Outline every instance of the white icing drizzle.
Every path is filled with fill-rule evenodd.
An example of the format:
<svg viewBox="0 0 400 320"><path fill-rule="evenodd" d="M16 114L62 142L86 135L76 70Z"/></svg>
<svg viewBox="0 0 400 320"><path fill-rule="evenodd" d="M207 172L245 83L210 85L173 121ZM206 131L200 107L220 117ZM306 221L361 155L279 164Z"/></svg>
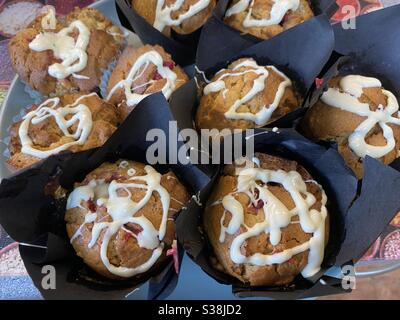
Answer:
<svg viewBox="0 0 400 320"><path fill-rule="evenodd" d="M253 8L255 0L240 0L234 5L228 9L225 15L227 17L243 12L248 9L248 12L243 22L243 26L246 28L257 27L265 27L281 23L284 17L289 10L295 11L299 8L300 4L300 0L273 0L274 3L271 9L270 16L269 18L260 19L256 19L252 18Z"/></svg>
<svg viewBox="0 0 400 320"><path fill-rule="evenodd" d="M222 205L225 210L220 222L221 230L219 239L222 244L225 240L226 234L235 235L243 224L247 230L234 238L230 247L230 257L235 264L250 264L260 266L284 263L296 255L309 250L308 263L301 273L305 277L311 277L319 271L323 260L325 243L325 222L327 215L326 203L327 199L325 193L320 185L322 191L321 210L310 209L316 202L315 196L307 191L307 186L299 173L295 171L287 172L280 170L270 170L258 168L245 168L238 174L238 183L236 191L225 196L222 201L218 201L211 205ZM252 237L256 237L263 233L269 234L270 243L275 246L281 242L282 229L289 226L296 215L299 219L299 223L304 232L314 234L310 240L302 244L278 253L268 255L257 253L247 257L240 252L245 241ZM264 204L262 209L265 217L264 221L256 224L252 227L246 226L244 221L244 209L241 203L234 198L236 193L243 193L247 195L252 203L258 203L261 199ZM291 195L296 207L290 211L268 188L267 183L278 183ZM227 228L224 224L226 213L230 213L231 218ZM260 186L257 181L263 182L266 186ZM259 191L255 196L255 189Z"/></svg>
<svg viewBox="0 0 400 320"><path fill-rule="evenodd" d="M399 116L399 104L394 94L389 91L382 89L382 93L387 97L387 107L379 106L376 111L371 111L368 103L361 103L358 99L363 95L363 88L383 87L381 83L378 79L356 75L350 75L342 78L340 82L340 89L334 88L330 88L322 95L321 100L329 106L353 113L366 118L355 130L348 138L349 146L355 154L362 158L369 156L375 158L383 157L394 149L396 144L392 129L388 124L400 125L400 119L394 116ZM385 146L376 146L368 144L365 140L367 135L376 125L379 125L387 142Z"/></svg>
<svg viewBox="0 0 400 320"><path fill-rule="evenodd" d="M138 94L133 91L140 87L151 84L153 80L136 88L132 88L133 83L142 76L149 65L152 64L156 66L159 75L167 81L162 90L162 92L168 100L176 86L177 75L167 66L163 66L163 58L157 51L153 50L140 56L135 62L129 72L127 78L120 81L111 89L107 97L107 101L110 100L117 90L123 88L125 93L126 101L127 105L132 107L136 105L150 94Z"/></svg>
<svg viewBox="0 0 400 320"><path fill-rule="evenodd" d="M82 201L95 200L107 209L107 211L113 221L111 222L95 222L92 229L92 236L87 248L92 248L98 240L102 232L104 231L103 239L101 245L100 252L101 260L108 270L113 274L122 277L131 277L149 270L156 262L163 252L164 245L162 241L166 233L167 224L170 205L170 196L168 192L161 184L162 175L150 166L145 166L146 176L132 176L127 182L121 183L116 181L108 182L92 180L89 185L76 188L69 196L67 206L67 210L79 207ZM151 257L143 264L135 268L117 267L111 264L108 258L107 253L108 245L110 240L121 228L125 230L124 225L130 223L141 226L142 230L139 234L129 233L135 237L140 247L153 251ZM159 194L163 210L161 223L158 231L153 225L145 216L135 216L148 202L155 191ZM80 226L75 234L71 239L71 242L81 235L81 230L85 224L94 222L93 218L96 213L92 213L88 212L85 218L85 222ZM129 189L140 189L146 192L143 198L138 202L134 202L131 198L132 195ZM117 192L123 190L126 195L122 196ZM119 165L125 167L126 162L122 161Z"/></svg>
<svg viewBox="0 0 400 320"><path fill-rule="evenodd" d="M58 108L56 108L60 102L60 98L56 97L47 100L36 109L25 115L19 129L19 136L22 148L21 149L22 153L42 159L61 152L69 148L74 145L83 145L89 136L93 126L92 114L89 108L84 104L80 103L83 99L98 95L95 93L91 93L91 94L80 96L73 104ZM74 140L56 147L46 150L42 150L34 148L33 143L29 135L29 127L31 123L35 125L40 123L51 117L53 117L64 136ZM77 128L74 133L70 133L70 128L78 123ZM68 119L66 116L72 116Z"/></svg>
<svg viewBox="0 0 400 320"><path fill-rule="evenodd" d="M87 64L88 56L86 51L90 38L90 30L82 21L78 20L72 22L69 26L56 33L50 32L43 32L37 35L29 44L29 49L39 52L51 50L56 58L63 61L60 63L55 63L49 66L48 71L49 75L60 80L64 79L85 69ZM49 13L42 18L42 25L43 29L55 29L56 24L55 11L50 9ZM71 36L69 35L78 29L79 34L76 40Z"/></svg>
<svg viewBox="0 0 400 320"><path fill-rule="evenodd" d="M235 101L234 103L225 114L226 119L239 120L244 120L251 121L260 126L267 124L275 110L277 109L287 87L291 86L292 82L288 77L273 66L267 66L284 79L280 84L276 93L275 98L272 104L268 106L263 106L259 112L255 114L248 112L237 112L237 110L240 106L249 102L258 94L265 90L265 83L269 75L269 72L266 67L257 65L257 62L252 59L247 59L238 64L231 70L224 69L219 72L226 71L231 71L221 75L214 81L208 84L204 89L204 95L208 95L208 94L222 91L224 97L224 92L227 88L223 78L239 76L249 73L254 73L260 76L254 80L252 88L245 94L245 96ZM243 67L252 68L244 71L237 71Z"/></svg>
<svg viewBox="0 0 400 320"><path fill-rule="evenodd" d="M181 24L185 20L189 19L203 10L209 6L211 0L199 0L194 4L189 7L188 11L179 15L176 20L171 17L173 12L181 9L184 4L185 0L175 0L175 2L169 6L165 5L165 0L158 0L156 7L155 19L153 25L158 31L163 31L165 27L170 26L177 26Z"/></svg>
<svg viewBox="0 0 400 320"><path fill-rule="evenodd" d="M57 24L55 8L52 6L50 6L46 9L48 10L47 14L43 17L41 21L41 25L44 30L52 30L56 29Z"/></svg>

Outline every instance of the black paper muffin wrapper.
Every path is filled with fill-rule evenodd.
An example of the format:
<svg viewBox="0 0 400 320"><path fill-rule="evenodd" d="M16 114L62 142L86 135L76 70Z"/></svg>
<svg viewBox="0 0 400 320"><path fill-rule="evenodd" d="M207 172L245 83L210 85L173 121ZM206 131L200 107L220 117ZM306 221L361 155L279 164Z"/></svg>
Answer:
<svg viewBox="0 0 400 320"><path fill-rule="evenodd" d="M116 0L118 13L121 22L126 28L131 30L137 34L142 41L146 44L156 45L157 44L163 47L167 52L171 54L175 62L182 66L186 66L194 63L200 35L203 28L200 28L192 33L186 35L178 34L172 30L171 37L168 37L156 29L150 24L132 8L130 0ZM221 6L220 1L218 1L215 10L219 10Z"/></svg>
<svg viewBox="0 0 400 320"><path fill-rule="evenodd" d="M178 280L171 261L141 276L124 281L111 281L99 276L89 269L75 254L66 235L64 217L67 198L57 200L46 194L46 190L55 185L60 185L68 191L72 191L74 183L82 181L86 175L105 162L121 159L128 159L146 163L146 150L154 142L145 140L147 132L152 129L160 129L169 134L169 121L173 119L168 103L160 92L148 97L141 102L103 147L73 154L69 153L51 157L9 178L3 180L0 187L0 222L9 235L17 241L40 247L21 246L21 254L30 275L43 296L48 299L86 299L122 299L149 280L148 299L164 298L175 286ZM195 195L208 183L213 171L212 167L203 168L191 165L155 165L154 167L161 172L171 169L187 188L189 193ZM44 290L41 285L42 278L41 267L46 264L55 265L57 273L57 290ZM167 139L167 146L176 143L179 147L184 143ZM165 157L169 157L168 150L165 150ZM181 258L184 250L180 250Z"/></svg>
<svg viewBox="0 0 400 320"><path fill-rule="evenodd" d="M182 103L172 104L173 99L179 99L179 93L171 98L171 107L181 129L194 128L194 121L201 96L201 89L207 80L212 78L220 70L239 58L250 57L254 59L261 65L273 65L286 74L293 82L294 89L303 102L297 109L270 123L265 127L293 127L293 123L304 114L306 109L302 107L308 96L308 92L331 56L334 45L334 36L332 28L327 18L322 15L309 22L292 29L270 40L260 42L256 44L250 43L246 45L242 44L237 46L234 37L227 37L221 46L221 39L217 37L209 42L203 50L199 48L196 64L196 81L186 85L186 90L190 90L192 95L198 95L197 100L190 100L185 107L181 109ZM202 34L218 35L220 26L208 22ZM209 54L209 48L213 48L213 54Z"/></svg>
<svg viewBox="0 0 400 320"><path fill-rule="evenodd" d="M323 83L318 87L314 83L311 89L304 107L309 109L316 103L327 88L329 80L338 75L359 74L364 76L375 77L381 81L384 88L394 93L397 98L400 99L400 75L398 71L398 66L400 62L400 57L398 53L400 49L400 34L392 31L400 29L400 5L390 7L355 18L356 29L343 29L342 24L338 23L333 26L335 37L335 50L320 76ZM397 168L400 166L400 160L399 158L390 165ZM333 143L330 147L337 148ZM301 132L301 125L297 128Z"/></svg>
<svg viewBox="0 0 400 320"><path fill-rule="evenodd" d="M309 171L315 180L323 186L328 198L328 208L330 223L330 237L321 271L313 277L308 279L298 276L290 286L266 287L249 287L232 277L216 269L213 265L210 258L213 254L202 227L202 214L218 175L214 176L207 187L203 190L200 196L201 207L193 200L184 214L180 215L176 221L179 241L196 264L219 283L232 285L233 293L240 297L264 297L278 299L296 299L319 296L343 292L341 280L324 275L329 267L356 263L384 229L400 207L400 199L390 190L396 190L400 185L400 172L382 164L371 158L365 160L366 175L360 189L356 178L335 149L326 149L309 141L292 129L281 129L278 133L268 129L256 129L254 135L249 139L254 139L255 151L278 155L288 159L295 160ZM243 139L247 136L243 133Z"/></svg>
<svg viewBox="0 0 400 320"><path fill-rule="evenodd" d="M224 23L222 20L228 6L230 0L219 0L219 6L205 25L199 41L197 56L197 65L200 70L206 70L211 66L219 62L230 59L231 52L238 52L252 45L262 42L275 40L275 43L288 45L291 42L286 42L285 39L289 38L295 43L300 44L303 42L296 40L308 40L308 37L314 38L316 47L313 52L305 50L302 54L308 58L317 55L316 60L318 60L319 45L324 48L323 40L325 35L318 37L317 30L323 28L324 23L329 25L329 18L337 11L338 7L334 0L319 0L311 1L315 17L305 22L287 30L270 39L266 40L260 39L248 34L243 34L239 31ZM285 47L279 49L277 45L275 49L280 50L285 50ZM294 33L295 37L290 37L287 33L292 34ZM285 52L285 56L291 52Z"/></svg>

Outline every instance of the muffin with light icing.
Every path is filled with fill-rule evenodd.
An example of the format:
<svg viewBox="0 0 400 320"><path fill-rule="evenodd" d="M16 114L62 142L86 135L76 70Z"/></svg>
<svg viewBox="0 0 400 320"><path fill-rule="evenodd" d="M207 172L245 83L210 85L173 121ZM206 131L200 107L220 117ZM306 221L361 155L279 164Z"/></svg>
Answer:
<svg viewBox="0 0 400 320"><path fill-rule="evenodd" d="M171 56L161 47L157 45L155 46L147 45L140 48L129 47L124 50L108 81L107 90L107 101L117 106L120 116L121 121L125 120L130 113L136 106L142 100L153 93L162 92L168 100L172 93L188 81L188 77L181 67L174 62Z"/></svg>
<svg viewBox="0 0 400 320"><path fill-rule="evenodd" d="M41 15L27 28L17 33L11 40L9 46L9 51L12 63L17 74L34 90L45 96L52 96L75 92L92 92L98 88L104 71L120 52L124 43L124 33L101 13L93 8L76 9L66 16L56 16L54 8L50 7L48 12Z"/></svg>
<svg viewBox="0 0 400 320"><path fill-rule="evenodd" d="M216 4L216 0L149 0L145 1L139 0L132 0L132 5L133 9L155 28L169 37L172 30L179 34L190 34L203 26L212 14Z"/></svg>
<svg viewBox="0 0 400 320"><path fill-rule="evenodd" d="M269 39L288 29L300 24L312 18L314 15L308 0L233 0L225 14L224 20L227 24L245 34L249 34L262 39Z"/></svg>
<svg viewBox="0 0 400 320"><path fill-rule="evenodd" d="M102 146L111 136L117 128L118 122L118 115L115 107L101 99L96 93L88 94L75 93L49 99L38 105L33 105L22 119L11 126L9 148L11 156L7 163L14 170L22 169L50 156L69 151L78 152Z"/></svg>
<svg viewBox="0 0 400 320"><path fill-rule="evenodd" d="M215 186L203 215L204 228L217 259L219 268L247 285L256 286L271 286L288 285L301 273L306 279L319 272L324 256L324 250L329 238L329 219L326 206L327 198L323 189L301 165L293 161L261 153L256 155L258 165L247 162L246 166L236 164L227 166Z"/></svg>
<svg viewBox="0 0 400 320"><path fill-rule="evenodd" d="M174 221L174 216L178 214L189 199L187 191L172 172L161 174L152 167L137 162L120 160L115 163L105 163L87 175L83 182L76 184L74 189L68 198L65 217L67 233L76 252L90 268L102 276L112 279L121 280L136 277L142 277L156 269L169 259L167 252L176 246L176 240Z"/></svg>
<svg viewBox="0 0 400 320"><path fill-rule="evenodd" d="M337 76L329 82L327 91L325 91L318 102L308 110L300 126L306 135L316 141L336 142L339 152L360 180L363 176L363 159L367 156L377 159L386 164L390 164L399 156L400 140L400 125L398 100L394 94L383 87L379 79L357 75Z"/></svg>
<svg viewBox="0 0 400 320"><path fill-rule="evenodd" d="M247 129L266 126L301 106L300 102L294 89L292 81L282 72L273 66L264 66L260 65L254 60L250 58L242 58L229 65L227 69L220 70L214 77L204 88L196 116L196 126L200 129Z"/></svg>

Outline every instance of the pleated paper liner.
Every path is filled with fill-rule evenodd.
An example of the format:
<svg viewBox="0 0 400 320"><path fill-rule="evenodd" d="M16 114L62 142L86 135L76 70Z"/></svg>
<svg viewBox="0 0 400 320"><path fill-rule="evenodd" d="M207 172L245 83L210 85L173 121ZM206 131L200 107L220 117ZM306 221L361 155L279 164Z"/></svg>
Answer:
<svg viewBox="0 0 400 320"><path fill-rule="evenodd" d="M307 108L312 107L319 99L325 90L327 90L328 82L334 77L338 75L346 75L353 74L377 78L381 81L384 88L392 92L400 102L400 74L397 67L400 63L400 34L392 30L400 30L400 4L358 17L354 20L356 29L344 29L342 24L338 23L334 25L335 43L335 51L320 76L323 85L318 87L314 84L311 90L308 98L304 106ZM337 146L328 143L328 147L336 148ZM400 162L398 159L394 161L393 166ZM296 128L301 132L301 127Z"/></svg>
<svg viewBox="0 0 400 320"><path fill-rule="evenodd" d="M185 35L179 34L171 30L171 37L168 37L156 29L150 24L132 8L131 1L129 0L116 0L117 4L117 9L121 22L126 28L131 30L137 34L142 41L146 44L156 45L157 44L163 47L167 52L171 54L173 58L179 65L184 66L189 65L194 63L200 35L203 28L200 28L192 33ZM221 6L221 1L217 1L217 4L215 10L219 10Z"/></svg>
<svg viewBox="0 0 400 320"><path fill-rule="evenodd" d="M122 299L130 294L143 297L143 290L148 290L144 297L151 299L164 297L176 286L177 276L170 260L144 275L124 281L111 281L98 275L87 267L76 255L67 238L64 219L66 199L56 200L46 191L58 185L72 192L74 183L82 181L87 174L105 162L121 159L129 159L146 163L146 149L155 142L145 140L147 133L152 129L162 129L167 135L166 147L173 144L183 146L172 134L169 138L169 121L172 117L168 104L162 94L158 93L143 100L103 147L75 154L69 153L51 157L9 178L2 181L0 188L0 220L2 225L12 238L17 241L45 247L39 248L21 246L21 253L28 271L36 286L47 299L63 298L68 299L78 298L83 299ZM170 164L172 165L154 165L159 172L174 171L191 194L195 195L208 183L213 173L213 167L203 168L191 165ZM41 283L44 276L41 272L42 265L55 265L57 277L57 290L43 290ZM167 159L169 155L168 150L160 150Z"/></svg>
<svg viewBox="0 0 400 320"><path fill-rule="evenodd" d="M198 56L197 65L208 66L203 72L198 71L195 79L173 94L170 100L171 109L180 129L195 128L194 121L202 93L202 90L208 79L212 78L216 72L228 66L232 62L240 58L249 57L255 59L259 65L273 65L286 74L294 82L294 88L302 101L305 101L310 88L330 57L334 46L334 36L329 21L322 15L311 24L303 24L297 28L292 29L270 40L243 47L236 51L229 51L219 60L214 56L210 55ZM294 121L304 114L305 110L300 104L299 108L275 121L266 127L292 127ZM228 38L224 41L229 48L232 39ZM208 30L213 34L219 32L216 30ZM214 47L217 44L209 44Z"/></svg>
<svg viewBox="0 0 400 320"><path fill-rule="evenodd" d="M331 228L329 241L321 271L310 279L305 279L299 275L291 285L274 287L251 287L228 275L216 269L211 260L213 252L202 229L202 214L217 177L213 178L208 186L203 191L201 197L201 206L192 202L185 214L180 215L177 220L178 239L194 262L219 283L232 285L233 293L240 297L262 297L278 299L297 299L320 296L344 292L341 285L341 280L327 276L325 272L332 266L352 265L357 262L390 221L400 207L400 199L390 190L396 190L400 185L400 172L388 167L373 159L367 158L365 162L367 173L360 189L356 178L346 165L340 155L333 149L326 149L304 138L292 129L282 129L277 133L267 129L257 129L250 139L254 139L255 151L278 155L295 160L309 171L315 180L322 185L328 196L328 208Z"/></svg>
<svg viewBox="0 0 400 320"><path fill-rule="evenodd" d="M219 62L229 60L230 52L238 52L245 48L260 42L266 41L270 41L276 38L284 37L285 34L299 28L303 30L296 34L304 33L300 39L306 39L310 31L325 24L325 19L329 24L329 19L338 8L334 0L311 1L312 7L315 14L315 17L284 32L268 40L263 40L248 34L243 34L239 31L227 25L222 20L228 6L229 0L220 0L220 7L214 13L214 14L205 25L199 41L197 56L197 65L200 70L206 70ZM311 59L318 52L319 47L307 57ZM323 46L324 37L314 39L319 43ZM291 40L301 44L295 37ZM307 56L307 51L303 52Z"/></svg>

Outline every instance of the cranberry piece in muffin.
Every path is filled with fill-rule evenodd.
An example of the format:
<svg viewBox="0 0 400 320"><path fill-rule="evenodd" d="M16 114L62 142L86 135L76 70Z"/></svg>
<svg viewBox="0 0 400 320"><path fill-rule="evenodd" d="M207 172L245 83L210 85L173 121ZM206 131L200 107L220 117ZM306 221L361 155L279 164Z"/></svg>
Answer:
<svg viewBox="0 0 400 320"><path fill-rule="evenodd" d="M62 95L66 93L81 91L82 92L91 92L99 86L103 72L119 53L124 42L124 36L121 30L99 12L93 8L76 9L67 16L56 17L54 9L50 7L48 12L40 16L27 28L17 33L11 40L9 46L10 56L14 67L19 76L35 90L46 96Z"/></svg>
<svg viewBox="0 0 400 320"><path fill-rule="evenodd" d="M115 163L105 163L88 175L82 183L76 184L75 188L68 198L67 209L65 217L67 231L76 252L88 266L101 275L111 279L124 279L142 275L152 270L167 260L167 251L173 247L176 238L173 218L182 208L189 198L187 191L172 172L161 174L151 167L134 161L119 161Z"/></svg>
<svg viewBox="0 0 400 320"><path fill-rule="evenodd" d="M168 100L172 93L188 81L188 78L183 69L176 64L168 53L166 53L162 47L146 45L140 48L129 47L125 49L120 58L110 77L107 88L107 100L111 103L118 106L121 120L122 122L140 101L152 94L161 91Z"/></svg>
<svg viewBox="0 0 400 320"><path fill-rule="evenodd" d="M114 106L104 101L95 93L85 95L76 93L48 99L39 105L35 105L29 109L27 113L22 120L14 124L10 130L10 134L11 138L9 148L11 156L7 163L14 169L22 169L52 155L65 151L78 152L98 147L104 144L117 128L118 120L117 110Z"/></svg>
<svg viewBox="0 0 400 320"><path fill-rule="evenodd" d="M225 272L251 286L289 285L300 272L304 277L311 277L319 271L324 257L324 249L328 241L329 233L329 219L326 206L327 198L323 189L302 166L293 161L264 154L257 154L257 164L242 166L236 164L227 166L215 187L203 216L204 227L219 263L223 266Z"/></svg>
<svg viewBox="0 0 400 320"><path fill-rule="evenodd" d="M216 4L216 0L149 0L145 1L139 0L132 0L132 7L155 28L170 37L171 29L180 34L189 34L202 27L211 15Z"/></svg>
<svg viewBox="0 0 400 320"><path fill-rule="evenodd" d="M269 39L288 29L300 24L313 17L314 15L309 3L307 0L233 0L225 15L224 21L229 25L243 33L247 33L262 39Z"/></svg>
<svg viewBox="0 0 400 320"><path fill-rule="evenodd" d="M310 108L302 122L302 128L307 136L317 141L332 141L337 143L339 152L344 158L348 165L361 180L363 176L363 159L368 156L378 159L387 165L397 158L400 145L400 120L398 115L399 107L398 101L394 94L384 88L379 79L357 75L338 76L331 80L328 89L314 106Z"/></svg>

